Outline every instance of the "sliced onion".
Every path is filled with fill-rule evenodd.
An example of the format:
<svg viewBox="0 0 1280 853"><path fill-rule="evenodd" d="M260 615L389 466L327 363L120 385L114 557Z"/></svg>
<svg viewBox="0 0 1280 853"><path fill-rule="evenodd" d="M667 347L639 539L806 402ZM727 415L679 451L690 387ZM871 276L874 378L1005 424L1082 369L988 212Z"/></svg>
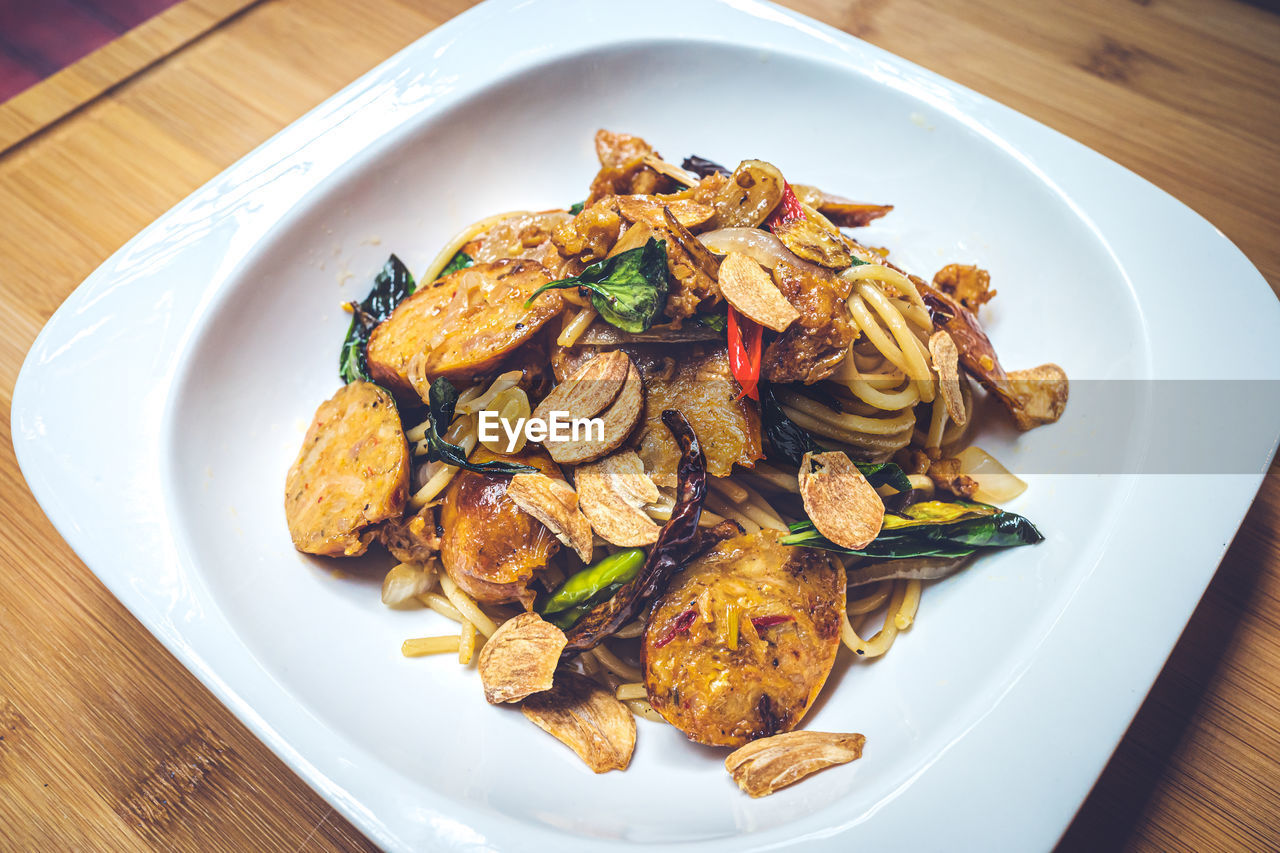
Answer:
<svg viewBox="0 0 1280 853"><path fill-rule="evenodd" d="M965 557L925 557L879 560L873 560L851 566L847 571L848 585L852 588L882 581L898 579L937 580L955 573L971 561L972 556Z"/></svg>
<svg viewBox="0 0 1280 853"><path fill-rule="evenodd" d="M482 394L478 390L479 386L474 386L461 394L455 409L456 414L472 414L491 407L492 401L501 393L518 385L523 376L523 370L512 370L497 376L486 390ZM470 393L469 398L464 399Z"/></svg>
<svg viewBox="0 0 1280 853"><path fill-rule="evenodd" d="M427 571L415 564L401 563L390 570L385 577L382 585L381 596L382 602L389 607L401 606L430 591L434 585L435 573Z"/></svg>
<svg viewBox="0 0 1280 853"><path fill-rule="evenodd" d="M960 463L960 473L969 476L978 483L978 489L973 496L975 500L985 503L1000 504L1015 498L1027 489L1027 484L1011 473L997 460L987 452L976 446L970 446L959 453L957 457Z"/></svg>
<svg viewBox="0 0 1280 853"><path fill-rule="evenodd" d="M724 228L711 231L698 235L698 239L711 251L720 255L725 255L732 251L738 252L751 258L765 268L771 270L783 261L807 271L818 273L822 268L800 258L787 249L778 238L771 233L757 228Z"/></svg>
<svg viewBox="0 0 1280 853"><path fill-rule="evenodd" d="M489 442L480 438L480 442L488 451L499 455L508 453L508 428L518 429L520 422L527 420L531 415L530 404L526 393L521 387L510 387L497 394L484 408L488 411L494 412L502 423L498 438ZM527 440L524 431L519 430L516 435L516 442L509 452L516 453L522 451Z"/></svg>

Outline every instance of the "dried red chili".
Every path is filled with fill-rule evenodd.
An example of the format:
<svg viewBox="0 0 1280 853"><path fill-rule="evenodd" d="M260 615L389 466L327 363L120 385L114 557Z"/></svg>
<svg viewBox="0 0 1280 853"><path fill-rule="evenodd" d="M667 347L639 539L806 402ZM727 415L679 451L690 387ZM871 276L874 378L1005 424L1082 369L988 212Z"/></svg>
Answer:
<svg viewBox="0 0 1280 853"><path fill-rule="evenodd" d="M662 412L663 421L676 439L682 451L677 471L678 480L677 499L669 520L663 527L637 575L610 599L595 606L566 632L568 639L563 654L570 655L590 649L640 615L648 603L663 593L672 575L683 566L697 544L699 536L698 524L707 487L705 458L696 435L686 419L679 411L669 409Z"/></svg>

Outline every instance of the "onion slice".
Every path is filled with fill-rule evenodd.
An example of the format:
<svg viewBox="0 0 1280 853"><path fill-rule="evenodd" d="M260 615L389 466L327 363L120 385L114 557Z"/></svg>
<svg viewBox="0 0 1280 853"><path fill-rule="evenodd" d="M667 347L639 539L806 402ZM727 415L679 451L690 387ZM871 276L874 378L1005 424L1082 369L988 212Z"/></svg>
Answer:
<svg viewBox="0 0 1280 853"><path fill-rule="evenodd" d="M960 465L960 473L971 477L978 485L978 490L973 494L973 499L980 502L994 504L1002 504L1022 494L1027 488L1027 483L1010 473L998 460L977 446L969 446L957 455Z"/></svg>
<svg viewBox="0 0 1280 853"><path fill-rule="evenodd" d="M722 228L698 235L698 239L711 251L719 255L726 255L730 252L737 252L751 258L770 271L783 261L802 270L817 273L821 268L796 256L772 233L756 228Z"/></svg>

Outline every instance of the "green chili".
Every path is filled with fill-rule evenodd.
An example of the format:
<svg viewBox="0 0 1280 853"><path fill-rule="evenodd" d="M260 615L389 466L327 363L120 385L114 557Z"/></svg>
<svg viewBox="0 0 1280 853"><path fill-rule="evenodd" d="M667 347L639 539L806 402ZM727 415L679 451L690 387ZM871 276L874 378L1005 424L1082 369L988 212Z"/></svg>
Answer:
<svg viewBox="0 0 1280 853"><path fill-rule="evenodd" d="M630 548L615 553L572 575L550 596L541 609L544 615L558 613L596 603L611 587L614 591L635 577L645 560L645 552L639 548Z"/></svg>

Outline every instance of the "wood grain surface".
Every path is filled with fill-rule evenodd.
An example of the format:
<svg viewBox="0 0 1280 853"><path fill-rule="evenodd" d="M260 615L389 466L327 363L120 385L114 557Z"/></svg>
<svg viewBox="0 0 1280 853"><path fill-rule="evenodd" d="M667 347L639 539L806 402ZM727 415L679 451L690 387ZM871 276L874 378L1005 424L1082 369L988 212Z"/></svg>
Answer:
<svg viewBox="0 0 1280 853"><path fill-rule="evenodd" d="M35 86L26 103L39 126L0 157L0 488L0 653L0 849L363 850L372 846L269 752L135 621L62 542L31 498L11 454L11 392L22 358L40 327L75 286L129 237L243 154L366 70L469 5L461 0L264 0L149 65L125 67L87 104L66 116L58 89ZM993 0L788 0L787 4L1002 101L1104 153L1189 203L1238 244L1277 289L1280 274L1280 18L1260 8L1226 0L1093 0L1010 3ZM1278 849L1280 836L1280 477L1274 469L1155 689L1063 842L1064 849Z"/></svg>
<svg viewBox="0 0 1280 853"><path fill-rule="evenodd" d="M151 18L82 59L56 73L38 86L24 91L0 104L0 154L28 137L96 99L109 89L185 46L259 0L184 0Z"/></svg>

